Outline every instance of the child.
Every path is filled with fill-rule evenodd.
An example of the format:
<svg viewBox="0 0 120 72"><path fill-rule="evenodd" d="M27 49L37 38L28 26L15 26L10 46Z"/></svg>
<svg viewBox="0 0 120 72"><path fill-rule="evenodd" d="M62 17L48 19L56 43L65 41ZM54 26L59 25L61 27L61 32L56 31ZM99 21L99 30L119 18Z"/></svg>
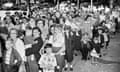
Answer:
<svg viewBox="0 0 120 72"><path fill-rule="evenodd" d="M101 57L100 56L100 45L98 41L98 39L99 38L95 37L94 36L92 44L92 48L93 48L90 54L92 57L92 63L96 64L97 62L97 58Z"/></svg>
<svg viewBox="0 0 120 72"><path fill-rule="evenodd" d="M107 30L105 30L104 34L103 32L104 40L104 49L107 49L109 45L110 39L110 38L109 34Z"/></svg>
<svg viewBox="0 0 120 72"><path fill-rule="evenodd" d="M22 61L22 60L19 54L13 47L14 46L11 40L7 40L6 42L6 46L5 44L7 50L6 50L4 58L4 62L3 66L4 68L4 72L18 72L19 67Z"/></svg>
<svg viewBox="0 0 120 72"><path fill-rule="evenodd" d="M88 60L89 52L91 48L90 41L91 41L89 37L88 33L84 33L81 40L81 50L82 56L82 60L86 60L84 61Z"/></svg>
<svg viewBox="0 0 120 72"><path fill-rule="evenodd" d="M55 56L52 52L52 45L50 44L46 44L45 49L46 53L42 55L39 61L40 67L43 68L43 72L55 72L55 66L57 66L57 64Z"/></svg>

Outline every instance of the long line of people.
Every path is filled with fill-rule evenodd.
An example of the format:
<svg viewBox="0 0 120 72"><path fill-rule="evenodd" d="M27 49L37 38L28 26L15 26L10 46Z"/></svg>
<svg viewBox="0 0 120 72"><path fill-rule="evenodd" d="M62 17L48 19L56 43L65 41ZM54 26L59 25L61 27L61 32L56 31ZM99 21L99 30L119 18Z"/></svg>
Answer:
<svg viewBox="0 0 120 72"><path fill-rule="evenodd" d="M110 41L110 32L116 32L115 29L115 23L114 25L112 20L113 27L113 31L110 27L109 24L107 26L107 21L110 22L110 20L108 21L107 19L100 21L99 16L95 17L94 13L88 12L84 12L86 14L82 15L82 9L80 13L78 11L78 14L76 9L74 12L74 9L69 12L63 12L62 14L60 10L52 11L47 12L49 8L40 9L39 7L36 8L34 8L30 16L25 16L20 13L16 12L14 15L10 15L10 13L7 14L5 18L1 20L0 29L0 56L1 68L2 72L36 72L40 71L47 72L62 72L63 69L68 71L68 66L72 72L73 68L73 63L74 55L79 55L76 53L81 52L82 58L80 59L86 61L92 58L92 62L95 62L97 58L102 57L101 49L107 49ZM66 21L68 20L72 20L77 17L84 19L80 21L86 21L87 25L83 24L84 27L81 26L77 28L74 28L71 22L67 22L71 24L66 25ZM86 20L91 20L96 18L96 22L93 22L96 24L91 24L91 21L89 27L88 26L89 22ZM80 24L85 22L81 22L77 24ZM79 16L76 15L80 14L79 15ZM73 23L74 24L78 22Z"/></svg>

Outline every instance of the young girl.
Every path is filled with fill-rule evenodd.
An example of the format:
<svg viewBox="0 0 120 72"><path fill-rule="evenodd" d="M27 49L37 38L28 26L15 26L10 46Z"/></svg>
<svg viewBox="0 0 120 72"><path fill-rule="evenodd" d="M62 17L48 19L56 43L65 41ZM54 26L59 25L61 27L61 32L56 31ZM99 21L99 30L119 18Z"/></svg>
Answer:
<svg viewBox="0 0 120 72"><path fill-rule="evenodd" d="M97 37L94 37L92 43L92 50L90 54L92 58L92 62L90 63L97 63L97 58L101 57L100 56L100 45Z"/></svg>
<svg viewBox="0 0 120 72"><path fill-rule="evenodd" d="M90 43L91 41L89 37L88 33L84 33L81 40L81 50L82 56L82 60L86 60L84 61L88 60L88 58L89 52L91 48L91 44Z"/></svg>
<svg viewBox="0 0 120 72"><path fill-rule="evenodd" d="M52 52L52 45L50 44L46 44L45 49L46 53L42 55L39 61L40 67L43 68L43 72L55 72L55 66L57 66L56 58L54 54Z"/></svg>

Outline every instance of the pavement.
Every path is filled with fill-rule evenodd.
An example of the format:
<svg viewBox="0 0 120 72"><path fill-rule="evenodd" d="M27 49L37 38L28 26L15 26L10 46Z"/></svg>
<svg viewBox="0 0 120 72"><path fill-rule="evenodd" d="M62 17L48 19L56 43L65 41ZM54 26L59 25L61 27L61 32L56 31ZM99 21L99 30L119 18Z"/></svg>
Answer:
<svg viewBox="0 0 120 72"><path fill-rule="evenodd" d="M81 55L79 54L78 56L74 56L73 67L73 71L67 70L69 71L62 71L65 72L120 72L120 33L118 34L117 34L113 37L115 38L111 38L110 44L108 48L108 50L103 50L102 53L104 56L103 56L99 59L98 60L97 65L95 64L91 64L91 60L85 61L81 60Z"/></svg>
<svg viewBox="0 0 120 72"><path fill-rule="evenodd" d="M73 68L74 66L73 71L68 71L70 70L66 71L63 72L120 72L120 33L116 34L113 39L112 37L110 43L110 44L107 50L102 50L102 54L105 56L103 56L99 59L98 60L97 65L95 64L91 64L91 60L86 61L82 61L81 59L81 55L76 56L74 57L73 66Z"/></svg>

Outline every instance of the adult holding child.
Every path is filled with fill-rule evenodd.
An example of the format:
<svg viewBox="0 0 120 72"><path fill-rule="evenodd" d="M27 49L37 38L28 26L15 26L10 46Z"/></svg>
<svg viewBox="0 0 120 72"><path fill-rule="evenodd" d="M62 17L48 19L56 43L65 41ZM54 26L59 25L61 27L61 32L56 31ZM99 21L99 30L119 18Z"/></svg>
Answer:
<svg viewBox="0 0 120 72"><path fill-rule="evenodd" d="M65 52L65 43L64 34L62 30L62 27L60 25L56 25L55 30L54 28L55 31L53 35L53 37L50 42L52 44L53 48L52 47L53 53L57 54L56 55L57 65L57 68L58 72L62 72L62 70L64 66L65 62L64 58Z"/></svg>

